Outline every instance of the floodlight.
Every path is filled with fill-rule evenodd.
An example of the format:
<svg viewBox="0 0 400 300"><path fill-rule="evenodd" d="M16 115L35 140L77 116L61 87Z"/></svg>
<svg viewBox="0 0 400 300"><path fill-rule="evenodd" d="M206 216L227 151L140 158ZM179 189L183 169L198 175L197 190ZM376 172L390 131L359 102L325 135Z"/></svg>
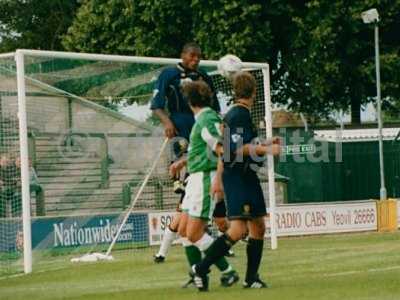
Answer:
<svg viewBox="0 0 400 300"><path fill-rule="evenodd" d="M379 15L377 9L373 8L373 9L368 10L361 13L361 16L364 23L369 24L367 23L379 22Z"/></svg>

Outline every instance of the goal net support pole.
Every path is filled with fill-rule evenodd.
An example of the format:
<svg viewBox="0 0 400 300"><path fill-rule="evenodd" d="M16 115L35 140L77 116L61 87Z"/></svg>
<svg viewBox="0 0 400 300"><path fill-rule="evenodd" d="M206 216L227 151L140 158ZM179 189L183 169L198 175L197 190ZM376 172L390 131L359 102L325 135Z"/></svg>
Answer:
<svg viewBox="0 0 400 300"><path fill-rule="evenodd" d="M105 255L109 256L121 232L135 205L152 174L158 163L168 143L168 138L166 138L163 143L160 150L149 171L143 181L131 205L126 213L124 218L121 223L116 234L113 239Z"/></svg>

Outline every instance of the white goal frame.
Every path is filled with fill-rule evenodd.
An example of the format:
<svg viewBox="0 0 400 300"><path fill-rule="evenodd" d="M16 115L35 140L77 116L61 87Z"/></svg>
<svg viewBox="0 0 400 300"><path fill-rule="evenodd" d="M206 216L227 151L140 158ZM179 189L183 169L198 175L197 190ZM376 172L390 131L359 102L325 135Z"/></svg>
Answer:
<svg viewBox="0 0 400 300"><path fill-rule="evenodd" d="M26 90L24 61L25 56L36 57L57 58L119 62L157 64L175 64L181 61L180 59L168 58L148 57L110 55L79 53L48 51L19 49L14 53L8 53L0 55L0 58L15 57L17 71L18 111L19 126L21 169L22 195L22 208L24 247L24 272L28 273L32 272L32 253L31 230L30 202L29 181L28 142L26 107ZM265 109L265 114L266 134L267 138L272 138L272 114L270 84L270 72L269 65L265 63L243 62L243 68L257 68L262 70L264 83ZM271 154L267 158L268 166L269 204L271 249L277 249L277 233L275 219L276 204L275 193L275 180L273 158ZM218 62L214 60L201 60L200 66L216 67Z"/></svg>

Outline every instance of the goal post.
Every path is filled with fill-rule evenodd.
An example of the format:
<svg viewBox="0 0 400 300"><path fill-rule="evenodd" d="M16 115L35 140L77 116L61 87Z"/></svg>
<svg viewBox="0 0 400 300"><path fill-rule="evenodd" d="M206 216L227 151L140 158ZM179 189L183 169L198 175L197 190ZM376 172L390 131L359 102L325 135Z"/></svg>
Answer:
<svg viewBox="0 0 400 300"><path fill-rule="evenodd" d="M21 179L20 172L16 164L20 156L20 143L18 111L16 96L17 86L17 79L15 74L7 71L11 69L16 70L15 53L0 54L0 277L12 273L24 271L23 252L22 246L23 230L23 226L22 219L20 214L22 210L21 200ZM6 104L9 98L15 99L12 103Z"/></svg>
<svg viewBox="0 0 400 300"><path fill-rule="evenodd" d="M17 77L18 109L19 131L20 154L21 168L22 207L23 235L24 270L25 273L32 273L32 263L31 222L30 204L29 181L28 143L26 105L26 94L25 77L24 54L18 49L15 56L17 71Z"/></svg>
<svg viewBox="0 0 400 300"><path fill-rule="evenodd" d="M275 180L274 159L272 155L267 155L268 181L269 200L270 216L270 229L271 249L273 250L277 249L278 245L277 240L277 232L275 218L276 197L275 186ZM269 68L263 68L264 85L265 105L265 114L266 134L266 138L269 139L273 137L272 120L272 106L270 88L270 73Z"/></svg>
<svg viewBox="0 0 400 300"><path fill-rule="evenodd" d="M21 169L24 272L29 273L42 258L37 254L47 247L61 247L68 254L84 253L90 251L105 251L114 242L118 249L135 248L151 245L147 237L155 221L148 218L150 213L162 211L173 211L178 198L172 191L172 183L166 171L170 160L170 150L163 151L160 161L147 179L151 165L156 159L164 139L158 123L147 113L155 80L165 67L176 65L181 59L92 54L18 49L16 53L0 55L0 61L15 56L16 66L8 69L9 74L14 73L17 83L16 94L6 99L18 102L18 120ZM257 99L252 111L252 118L260 136L267 138L272 137L272 127L269 65L264 63L243 62L243 68L253 73L257 81ZM269 203L271 249L277 249L275 217L275 181L273 157L269 155L262 183L264 192ZM217 61L202 60L200 66L210 74L219 100L226 108L233 95L231 83L217 72ZM31 169L36 170L40 183L39 194L31 181ZM119 226L125 218L128 225L118 231ZM53 229L52 236L45 236L44 231ZM115 234L122 231L123 236L115 238ZM127 212L132 204L134 213ZM44 232L37 232L38 228Z"/></svg>

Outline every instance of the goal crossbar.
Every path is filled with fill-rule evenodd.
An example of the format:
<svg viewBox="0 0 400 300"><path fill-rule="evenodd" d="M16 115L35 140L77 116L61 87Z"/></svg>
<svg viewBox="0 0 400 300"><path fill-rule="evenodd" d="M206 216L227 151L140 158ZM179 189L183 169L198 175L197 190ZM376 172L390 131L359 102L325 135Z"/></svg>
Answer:
<svg viewBox="0 0 400 300"><path fill-rule="evenodd" d="M150 57L134 56L111 55L101 54L77 53L72 52L52 51L51 51L19 49L15 51L22 54L36 57L75 59L102 61L118 62L135 63L158 64L175 64L181 61L181 59L175 58ZM243 62L242 65L245 68L256 68L265 69L269 70L269 64L265 63L251 62ZM201 66L210 67L215 67L219 61L213 60L201 60L200 63Z"/></svg>

